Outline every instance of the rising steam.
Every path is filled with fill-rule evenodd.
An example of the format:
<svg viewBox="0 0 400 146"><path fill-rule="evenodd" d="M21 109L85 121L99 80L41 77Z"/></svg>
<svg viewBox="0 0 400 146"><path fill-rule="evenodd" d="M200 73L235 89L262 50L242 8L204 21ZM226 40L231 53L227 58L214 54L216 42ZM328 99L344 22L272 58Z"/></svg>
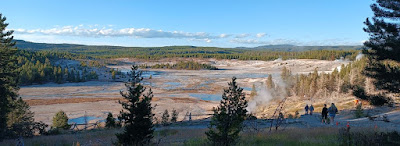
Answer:
<svg viewBox="0 0 400 146"><path fill-rule="evenodd" d="M257 113L258 108L261 106L266 106L269 102L269 101L273 99L273 98L272 94L271 94L263 83L256 88L257 94L253 99L254 100L249 101L247 109L249 112L250 113Z"/></svg>

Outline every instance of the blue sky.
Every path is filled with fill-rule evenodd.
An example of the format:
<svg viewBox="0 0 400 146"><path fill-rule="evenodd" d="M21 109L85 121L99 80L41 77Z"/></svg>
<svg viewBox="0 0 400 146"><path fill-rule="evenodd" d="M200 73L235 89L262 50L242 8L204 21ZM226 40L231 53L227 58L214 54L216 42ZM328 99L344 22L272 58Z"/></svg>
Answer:
<svg viewBox="0 0 400 146"><path fill-rule="evenodd" d="M369 6L374 1L370 0L246 0L204 0L200 1L188 0L137 0L119 0L113 1L103 0L7 0L0 5L0 13L7 17L8 29L13 29L15 38L36 42L55 43L71 43L101 45L144 46L160 46L183 45L227 47L235 47L244 46L249 47L274 44L314 45L361 45L363 41L367 40L368 36L362 29L366 18L373 15Z"/></svg>

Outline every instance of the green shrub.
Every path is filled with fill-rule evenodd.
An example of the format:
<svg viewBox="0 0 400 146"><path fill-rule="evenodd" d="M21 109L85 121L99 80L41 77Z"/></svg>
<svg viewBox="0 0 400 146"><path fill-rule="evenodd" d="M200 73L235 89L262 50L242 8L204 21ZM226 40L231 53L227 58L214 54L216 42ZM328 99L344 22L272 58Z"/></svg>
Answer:
<svg viewBox="0 0 400 146"><path fill-rule="evenodd" d="M113 116L111 112L109 112L107 118L106 117L105 127L108 128L113 128L117 127L117 125Z"/></svg>
<svg viewBox="0 0 400 146"><path fill-rule="evenodd" d="M355 113L354 114L355 118L360 118L364 116L364 113L362 108L362 104L358 104L356 107Z"/></svg>
<svg viewBox="0 0 400 146"><path fill-rule="evenodd" d="M70 125L68 123L68 118L64 111L60 110L62 111L57 112L55 116L53 118L53 128L55 128L66 129L66 130L70 128Z"/></svg>
<svg viewBox="0 0 400 146"><path fill-rule="evenodd" d="M358 145L362 146L377 145L400 145L400 137L399 133L395 131L391 132L383 132L377 133L379 132L351 132L350 130L346 129L341 129L339 133L339 139L340 145Z"/></svg>

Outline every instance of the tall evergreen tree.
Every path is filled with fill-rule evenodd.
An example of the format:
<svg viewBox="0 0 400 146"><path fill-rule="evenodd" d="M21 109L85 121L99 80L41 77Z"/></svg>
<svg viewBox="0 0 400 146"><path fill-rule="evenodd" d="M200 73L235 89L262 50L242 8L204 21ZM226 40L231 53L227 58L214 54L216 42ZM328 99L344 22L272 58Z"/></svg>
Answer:
<svg viewBox="0 0 400 146"><path fill-rule="evenodd" d="M11 131L12 132L10 136L18 136L29 137L33 136L35 129L35 124L33 116L34 118L34 113L30 111L30 106L24 101L20 98L19 99L11 101L10 106L12 108L7 117L8 117L7 125L10 127Z"/></svg>
<svg viewBox="0 0 400 146"><path fill-rule="evenodd" d="M272 79L272 75L270 74L269 73L266 83L268 89L274 89L275 87L275 85Z"/></svg>
<svg viewBox="0 0 400 146"><path fill-rule="evenodd" d="M228 89L224 89L224 92L222 96L222 99L218 107L213 109L214 113L209 127L209 131L205 132L208 138L214 145L222 145L226 146L235 144L239 137L239 132L242 130L243 126L242 124L245 119L247 111L246 108L248 104L245 99L245 95L242 91L244 90L238 86L236 82L236 77L232 77L232 82L228 83L229 87Z"/></svg>
<svg viewBox="0 0 400 146"><path fill-rule="evenodd" d="M257 97L257 91L254 83L252 86L251 94L250 92L250 98L248 99L253 100L256 95Z"/></svg>
<svg viewBox="0 0 400 146"><path fill-rule="evenodd" d="M166 109L163 114L162 117L162 121L161 122L163 126L165 126L169 125L169 118L170 116L168 110Z"/></svg>
<svg viewBox="0 0 400 146"><path fill-rule="evenodd" d="M18 89L17 82L16 65L17 61L14 56L17 49L13 47L16 43L11 41L14 39L12 35L13 31L6 31L6 27L8 26L8 23L5 23L6 19L0 12L0 142L4 139L6 133L7 125L7 115L10 110L9 106L9 102L13 100L17 97L17 93Z"/></svg>
<svg viewBox="0 0 400 146"><path fill-rule="evenodd" d="M118 139L118 143L122 145L144 145L149 144L151 139L153 138L153 134L154 130L152 121L154 115L152 112L153 107L151 105L151 101L153 97L153 93L150 88L147 94L144 94L146 88L140 83L143 79L142 75L142 71L138 71L138 66L132 65L132 70L130 74L131 77L128 83L125 84L127 91L126 93L120 92L123 97L128 101L126 102L120 101L121 106L122 104L123 109L120 113L119 117L125 125L123 133L116 134Z"/></svg>
<svg viewBox="0 0 400 146"><path fill-rule="evenodd" d="M171 121L172 123L177 122L178 114L179 114L174 108L172 111L171 117Z"/></svg>
<svg viewBox="0 0 400 146"><path fill-rule="evenodd" d="M367 76L375 79L374 83L377 89L382 89L392 93L400 93L400 48L400 0L376 0L377 3L372 4L371 8L374 13L374 17L372 17L372 22L368 17L364 23L367 27L363 30L368 33L369 33L370 37L368 41L364 43L366 49L362 52L367 56L369 61L364 73Z"/></svg>

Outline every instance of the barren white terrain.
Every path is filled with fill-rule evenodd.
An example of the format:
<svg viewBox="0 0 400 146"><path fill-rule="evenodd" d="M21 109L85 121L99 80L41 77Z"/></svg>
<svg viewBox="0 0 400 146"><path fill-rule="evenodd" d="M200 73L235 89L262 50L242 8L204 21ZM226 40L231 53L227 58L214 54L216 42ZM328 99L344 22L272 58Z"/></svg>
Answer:
<svg viewBox="0 0 400 146"><path fill-rule="evenodd" d="M239 86L244 88L244 91L249 94L253 84L259 85L265 82L269 74L272 74L275 82L279 82L280 71L284 66L290 69L293 74L311 73L316 67L319 72L330 72L343 64L350 63L347 61L329 61L302 59L295 60L255 61L227 60L203 59L197 59L198 62L209 63L220 69L218 70L179 70L151 69L145 70L143 83L147 88L151 88L154 93L154 98L152 103L155 108L156 116L160 116L165 109L171 111L175 109L179 112L179 116L178 120L188 120L188 115L191 114L193 119L200 119L208 117L212 113L211 109L218 104L224 88L233 76L237 77ZM31 109L35 114L35 120L44 122L50 124L53 116L57 111L62 110L66 112L70 119L80 118L85 115L90 117L94 120L101 120L105 119L107 112L111 112L116 116L122 108L118 102L121 98L120 91L125 91L124 82L102 81L89 81L91 82L57 84L53 83L49 83L41 85L22 86L19 95L31 105ZM166 59L153 62L149 62L132 59L122 58L117 60L124 61L126 65L114 66L108 66L108 68L117 68L124 72L128 72L133 61L137 64L174 63L177 59ZM308 101L299 101L290 106L300 111L303 105ZM266 109L273 110L275 106L266 107ZM288 110L293 112L293 108ZM177 60L188 60L186 59L179 59ZM150 75L153 78L149 79Z"/></svg>

